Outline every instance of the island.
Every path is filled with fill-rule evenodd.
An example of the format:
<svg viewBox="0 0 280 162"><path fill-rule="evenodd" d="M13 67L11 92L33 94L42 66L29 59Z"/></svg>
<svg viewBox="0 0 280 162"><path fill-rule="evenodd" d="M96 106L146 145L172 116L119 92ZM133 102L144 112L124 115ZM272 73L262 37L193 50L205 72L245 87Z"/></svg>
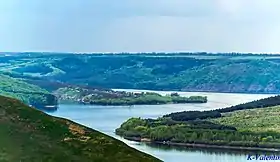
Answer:
<svg viewBox="0 0 280 162"><path fill-rule="evenodd" d="M209 111L187 111L168 114L156 119L152 119L132 118L123 123L116 131L116 134L130 140L163 144L193 147L215 148L260 151L280 151L280 131L279 127L280 117L280 95L267 98L226 108Z"/></svg>
<svg viewBox="0 0 280 162"><path fill-rule="evenodd" d="M198 96L182 97L177 93L173 93L164 96L157 93L151 92L144 92L138 93L134 92L116 91L109 89L100 89L86 88L74 86L67 86L69 87L60 88L53 93L56 95L60 101L74 101L86 104L101 105L148 105L167 104L190 103L207 103L207 96Z"/></svg>
<svg viewBox="0 0 280 162"><path fill-rule="evenodd" d="M128 146L124 143L97 131L65 119L50 116L36 109L29 107L18 100L12 98L0 96L0 161L7 162L20 162L18 161L27 162L72 162L76 161L87 162L113 162L159 162L162 161Z"/></svg>

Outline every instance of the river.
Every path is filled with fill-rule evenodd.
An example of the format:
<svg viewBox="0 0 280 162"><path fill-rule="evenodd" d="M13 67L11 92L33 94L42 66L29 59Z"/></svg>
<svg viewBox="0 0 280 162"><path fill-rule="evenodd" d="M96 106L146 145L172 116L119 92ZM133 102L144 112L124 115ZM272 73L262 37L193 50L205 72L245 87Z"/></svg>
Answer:
<svg viewBox="0 0 280 162"><path fill-rule="evenodd" d="M241 94L227 93L181 92L177 92L183 96L200 95L208 97L208 102L201 104L179 104L157 105L116 106L96 106L90 105L68 104L60 104L58 110L54 112L50 112L49 114L54 116L66 118L94 129L121 140L130 146L144 152L152 155L166 162L239 162L243 162L247 161L247 153L239 151L230 151L207 149L194 149L178 147L157 146L153 146L141 143L126 140L114 134L114 130L119 127L121 123L132 117L155 118L173 112L189 110L208 110L226 107L259 99L271 96L271 94ZM162 94L172 93L172 91L150 91ZM147 90L124 90L127 91L142 92Z"/></svg>

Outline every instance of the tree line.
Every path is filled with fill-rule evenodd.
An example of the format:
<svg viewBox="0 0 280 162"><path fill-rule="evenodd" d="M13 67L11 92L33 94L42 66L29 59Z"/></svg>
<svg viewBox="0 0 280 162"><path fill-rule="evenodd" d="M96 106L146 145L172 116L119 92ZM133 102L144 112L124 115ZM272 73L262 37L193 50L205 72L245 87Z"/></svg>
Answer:
<svg viewBox="0 0 280 162"><path fill-rule="evenodd" d="M177 112L165 115L163 116L165 117L169 117L173 120L178 121L187 121L199 119L201 120L209 118L218 118L222 116L222 113L231 112L241 110L253 109L258 108L262 108L275 106L280 105L280 95L276 95L278 96L274 96L258 100L229 107L225 108L218 109L214 110L204 111L189 111Z"/></svg>
<svg viewBox="0 0 280 162"><path fill-rule="evenodd" d="M194 121L182 122L174 121L170 118L148 119L135 118L131 118L122 124L120 128L116 129L116 134L124 137L130 139L136 139L147 138L154 142L166 142L185 143L204 144L211 145L247 147L279 148L280 148L280 133L270 131L266 132L252 132L244 130L240 131L233 127L216 124L206 121Z"/></svg>

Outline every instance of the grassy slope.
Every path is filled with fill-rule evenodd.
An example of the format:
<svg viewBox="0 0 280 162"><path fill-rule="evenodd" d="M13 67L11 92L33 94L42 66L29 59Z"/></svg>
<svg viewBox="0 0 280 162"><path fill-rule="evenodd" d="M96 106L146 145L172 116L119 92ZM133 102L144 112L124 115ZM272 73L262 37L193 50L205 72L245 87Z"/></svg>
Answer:
<svg viewBox="0 0 280 162"><path fill-rule="evenodd" d="M38 86L25 82L20 79L16 79L5 75L0 74L0 95L6 96L8 97L12 97L20 100L27 104L30 104L34 106L45 105L56 105L57 103L53 95L50 94L47 90L43 89Z"/></svg>
<svg viewBox="0 0 280 162"><path fill-rule="evenodd" d="M280 120L279 116L280 114L280 106L274 106L276 107L262 108L247 110L243 110L226 113L222 114L222 118L212 119L210 120L216 123L227 125L236 127L239 130L249 130L255 132L261 132L274 131L280 133L280 124L279 126Z"/></svg>
<svg viewBox="0 0 280 162"><path fill-rule="evenodd" d="M8 92L15 91L29 92L33 92L48 93L46 90L40 88L40 87L26 83L26 82L15 79L8 76L2 75L0 75L0 90Z"/></svg>
<svg viewBox="0 0 280 162"><path fill-rule="evenodd" d="M110 161L137 162L160 161L152 157L127 146L123 143L93 130L74 123L70 121L49 116L39 111L26 106L17 100L0 96L0 161L15 162L21 161L26 162L52 161L57 162L61 161L65 162L70 161L84 161L82 162L92 161L96 162L101 161Z"/></svg>

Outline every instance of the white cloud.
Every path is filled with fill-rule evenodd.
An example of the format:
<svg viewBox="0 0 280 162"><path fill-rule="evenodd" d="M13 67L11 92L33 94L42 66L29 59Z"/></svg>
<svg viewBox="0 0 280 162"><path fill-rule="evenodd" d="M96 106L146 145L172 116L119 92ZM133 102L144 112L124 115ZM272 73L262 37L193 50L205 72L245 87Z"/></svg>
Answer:
<svg viewBox="0 0 280 162"><path fill-rule="evenodd" d="M262 19L267 19L271 20L278 17L280 13L279 10L280 5L280 1L278 0L216 0L219 9L222 13L226 14L231 18L242 20L247 20L262 21Z"/></svg>
<svg viewBox="0 0 280 162"><path fill-rule="evenodd" d="M103 41L99 42L101 44L111 44L110 48L114 51L141 51L145 49L144 51L202 51L225 52L233 51L250 52L275 52L280 49L275 41L274 36L271 29L273 28L274 34L280 34L277 28L280 25L274 26L264 25L246 24L236 27L234 22L222 22L218 20L209 20L206 18L195 18L191 19L186 17L158 17L141 17L125 18L114 21L105 28L101 34ZM106 50L106 46L98 46L104 48L100 50Z"/></svg>
<svg viewBox="0 0 280 162"><path fill-rule="evenodd" d="M244 4L248 3L248 1L240 0L217 0L217 3L220 10L226 14L228 14L230 16L235 16L233 17L240 16L244 9Z"/></svg>
<svg viewBox="0 0 280 162"><path fill-rule="evenodd" d="M52 0L46 1L28 0L24 1L18 0L10 0L8 1L0 1L0 50L5 51L31 51L35 50L46 51L72 51L76 52L113 51L220 51L228 52L230 51L251 52L275 52L280 51L280 47L277 42L280 35L280 22L278 18L280 15L280 0L274 0L171 0L123 0L119 1L103 0L76 0L62 1Z"/></svg>

